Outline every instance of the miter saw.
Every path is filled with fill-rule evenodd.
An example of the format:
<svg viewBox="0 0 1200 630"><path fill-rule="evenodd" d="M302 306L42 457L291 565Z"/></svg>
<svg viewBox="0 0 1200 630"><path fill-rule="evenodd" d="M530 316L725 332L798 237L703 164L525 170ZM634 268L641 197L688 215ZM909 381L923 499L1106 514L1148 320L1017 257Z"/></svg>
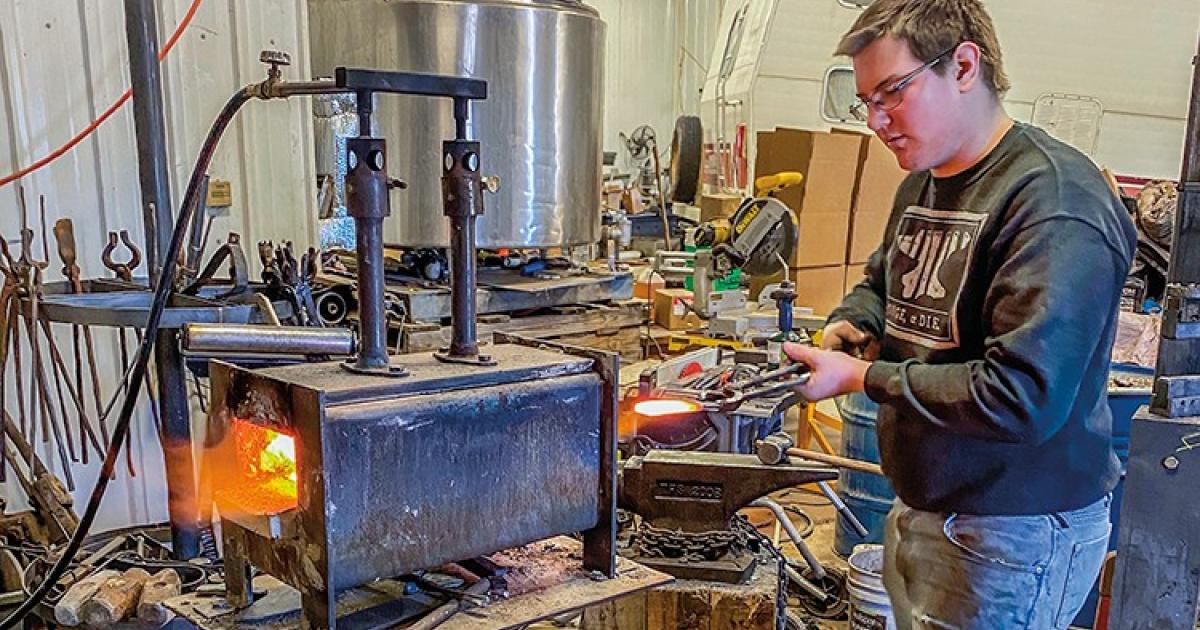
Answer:
<svg viewBox="0 0 1200 630"><path fill-rule="evenodd" d="M656 269L665 276L692 276L694 297L693 310L703 319L711 321L719 314L731 311L746 311L747 305L745 293L741 290L713 291L713 282L736 269L749 276L771 276L787 269L798 242L798 223L792 210L773 195L780 190L801 183L803 179L800 173L789 172L758 178L756 188L760 196L745 199L731 217L715 219L698 226L694 236L697 252L668 251L656 253Z"/></svg>

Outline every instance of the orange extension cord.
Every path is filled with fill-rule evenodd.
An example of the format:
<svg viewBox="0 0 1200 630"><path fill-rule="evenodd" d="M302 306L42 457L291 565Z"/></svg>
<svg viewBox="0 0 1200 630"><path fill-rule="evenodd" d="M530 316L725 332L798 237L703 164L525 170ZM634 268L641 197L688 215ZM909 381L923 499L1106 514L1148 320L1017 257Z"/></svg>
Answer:
<svg viewBox="0 0 1200 630"><path fill-rule="evenodd" d="M121 96L85 128L60 147L49 154L26 167L20 169L0 179L0 187L7 185L51 163L73 148L90 135L102 124L124 105L128 102L132 95L132 88L127 88ZM203 0L194 0L174 32L165 45L159 51L158 58L160 62L167 56L189 24Z"/></svg>

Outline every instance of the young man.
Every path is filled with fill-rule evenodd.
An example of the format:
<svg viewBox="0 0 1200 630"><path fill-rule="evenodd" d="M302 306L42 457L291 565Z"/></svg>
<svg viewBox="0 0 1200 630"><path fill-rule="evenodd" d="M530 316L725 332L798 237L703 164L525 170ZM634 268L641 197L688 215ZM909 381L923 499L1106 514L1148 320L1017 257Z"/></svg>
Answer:
<svg viewBox="0 0 1200 630"><path fill-rule="evenodd" d="M1126 213L1089 158L1034 127L1012 121L1000 101L1009 86L991 19L978 0L875 0L843 38L837 52L852 57L860 100L855 110L911 173L899 188L884 240L867 265L867 277L830 317L820 350L789 345L787 353L814 369L803 395L815 400L860 390L879 403L878 430L883 467L899 496L887 520L885 579L899 628L968 629L1065 628L1082 605L1098 574L1108 542L1110 494L1121 470L1111 445L1111 417L1105 399L1119 295L1133 255L1137 236Z"/></svg>

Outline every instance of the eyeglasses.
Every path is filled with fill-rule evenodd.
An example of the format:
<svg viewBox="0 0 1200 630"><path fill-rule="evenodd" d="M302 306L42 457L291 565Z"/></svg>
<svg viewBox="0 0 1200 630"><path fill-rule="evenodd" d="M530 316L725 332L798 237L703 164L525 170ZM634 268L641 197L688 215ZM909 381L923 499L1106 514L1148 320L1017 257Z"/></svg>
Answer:
<svg viewBox="0 0 1200 630"><path fill-rule="evenodd" d="M915 80L921 73L934 67L958 49L958 43L919 67L900 78L889 86L878 89L865 99L857 97L855 102L849 109L851 115L855 120L866 122L871 109L882 112L892 111L903 102L903 90Z"/></svg>

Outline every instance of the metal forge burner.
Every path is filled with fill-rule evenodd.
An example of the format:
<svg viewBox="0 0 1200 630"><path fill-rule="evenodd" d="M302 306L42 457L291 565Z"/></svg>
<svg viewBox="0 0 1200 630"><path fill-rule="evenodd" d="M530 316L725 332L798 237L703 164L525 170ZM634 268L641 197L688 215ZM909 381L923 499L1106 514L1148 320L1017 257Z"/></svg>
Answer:
<svg viewBox="0 0 1200 630"><path fill-rule="evenodd" d="M368 130L374 91L453 97L457 139L443 143L445 214L452 221L452 344L442 352L388 357L385 347L381 224L388 213L388 188L397 185L386 176L384 140L360 137L347 141L352 167L346 183L357 232L361 342L359 356L351 361L249 369L217 361L210 363L212 390L209 436L213 497L221 510L228 597L237 608L250 605L250 566L264 570L301 591L303 623L308 628L337 628L336 593L371 581L479 556L565 533L584 532L584 569L615 574L616 420L617 355L498 335L487 356L479 353L475 335L474 219L483 212L478 142L466 141L468 101L485 97L484 82L453 77L337 69L336 88L357 93L361 130Z"/></svg>
<svg viewBox="0 0 1200 630"><path fill-rule="evenodd" d="M249 567L256 566L300 590L308 627L336 628L336 592L371 581L497 551L564 533L591 530L585 537L585 567L612 575L612 531L615 453L614 392L596 359L512 344L493 346L494 368L442 362L430 354L405 356L408 378L386 379L347 372L337 362L251 370L213 361L213 417L229 438L219 446L213 468L226 472L213 493L221 511L227 581L231 602L238 607L250 604Z"/></svg>

